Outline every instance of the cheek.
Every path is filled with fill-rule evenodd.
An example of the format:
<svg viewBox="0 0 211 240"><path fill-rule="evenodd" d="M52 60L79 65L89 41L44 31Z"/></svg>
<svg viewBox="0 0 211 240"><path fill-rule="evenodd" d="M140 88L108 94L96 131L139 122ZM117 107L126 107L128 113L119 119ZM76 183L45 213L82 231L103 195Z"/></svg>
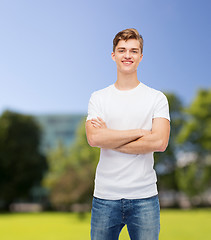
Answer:
<svg viewBox="0 0 211 240"><path fill-rule="evenodd" d="M141 58L137 57L135 60L138 65L141 61Z"/></svg>
<svg viewBox="0 0 211 240"><path fill-rule="evenodd" d="M119 63L123 60L119 57L116 57L115 60L116 63Z"/></svg>

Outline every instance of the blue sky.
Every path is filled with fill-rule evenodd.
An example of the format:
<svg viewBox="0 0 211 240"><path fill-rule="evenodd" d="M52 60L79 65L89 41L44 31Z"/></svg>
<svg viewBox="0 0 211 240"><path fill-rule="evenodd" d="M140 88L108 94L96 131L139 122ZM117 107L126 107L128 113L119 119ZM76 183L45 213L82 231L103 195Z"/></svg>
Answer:
<svg viewBox="0 0 211 240"><path fill-rule="evenodd" d="M137 29L144 37L144 58L139 67L138 76L139 80L149 86L165 92L172 92L178 95L185 104L189 104L196 94L198 88L211 88L211 30L211 1L207 0L132 0L128 1L122 0L92 1L80 0L76 1L58 0L39 0L33 1L25 0L0 0L0 7L0 113L7 109L32 114L55 113L86 113L89 99L92 92L110 85L116 81L116 67L110 56L112 51L112 41L116 33L126 28L132 27Z"/></svg>

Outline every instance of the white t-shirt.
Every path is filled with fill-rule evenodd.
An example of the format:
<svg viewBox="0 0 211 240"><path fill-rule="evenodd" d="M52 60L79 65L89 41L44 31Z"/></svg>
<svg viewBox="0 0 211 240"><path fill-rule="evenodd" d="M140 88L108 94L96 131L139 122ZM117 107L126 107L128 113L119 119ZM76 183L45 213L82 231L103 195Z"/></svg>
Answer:
<svg viewBox="0 0 211 240"><path fill-rule="evenodd" d="M104 120L108 128L118 130L141 129L152 130L152 118L165 118L170 120L168 103L167 99L163 93L140 83L137 87L127 91L118 90L113 84L92 94L89 103L87 121L98 116ZM118 152L110 149L101 149L99 162L96 170L94 196L103 199L115 200L124 198L129 199L137 199L149 197L157 194L156 174L153 168L154 162L153 153L141 154L130 154Z"/></svg>

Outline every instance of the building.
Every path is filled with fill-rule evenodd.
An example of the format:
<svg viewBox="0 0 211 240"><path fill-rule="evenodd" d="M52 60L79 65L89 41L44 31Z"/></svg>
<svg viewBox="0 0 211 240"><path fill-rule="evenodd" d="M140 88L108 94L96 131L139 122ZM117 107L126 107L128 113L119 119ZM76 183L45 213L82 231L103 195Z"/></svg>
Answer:
<svg viewBox="0 0 211 240"><path fill-rule="evenodd" d="M84 119L85 115L75 114L71 114L61 115L57 114L51 115L46 114L44 115L39 115L35 116L35 118L41 127L42 131L42 133L41 150L45 152L49 150L50 149L55 148L58 144L60 142L66 146L70 146L73 142L75 138L76 132L82 120Z"/></svg>

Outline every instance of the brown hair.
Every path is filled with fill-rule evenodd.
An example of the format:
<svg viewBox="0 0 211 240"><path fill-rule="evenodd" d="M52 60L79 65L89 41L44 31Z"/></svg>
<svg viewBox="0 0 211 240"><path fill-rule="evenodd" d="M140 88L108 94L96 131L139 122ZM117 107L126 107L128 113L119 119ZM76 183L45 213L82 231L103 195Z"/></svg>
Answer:
<svg viewBox="0 0 211 240"><path fill-rule="evenodd" d="M126 41L130 39L134 39L138 40L140 44L141 54L143 53L143 38L136 29L132 28L128 29L126 29L119 32L118 32L113 40L113 53L115 50L116 46L117 46L119 41L121 40L125 40Z"/></svg>

